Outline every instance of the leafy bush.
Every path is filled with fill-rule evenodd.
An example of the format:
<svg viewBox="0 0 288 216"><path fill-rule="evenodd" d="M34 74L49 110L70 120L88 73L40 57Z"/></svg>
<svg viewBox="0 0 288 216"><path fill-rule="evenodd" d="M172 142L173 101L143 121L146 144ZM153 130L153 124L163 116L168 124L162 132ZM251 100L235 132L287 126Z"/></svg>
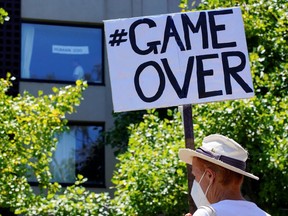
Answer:
<svg viewBox="0 0 288 216"><path fill-rule="evenodd" d="M115 197L112 203L114 210L114 215L158 215L162 214L167 215L179 215L187 210L187 185L186 169L184 164L179 161L178 156L178 148L184 145L183 136L183 128L180 120L179 113L173 112L174 120L161 120L153 110L145 114L142 122L138 125L130 125L131 134L127 151L118 157L119 161L117 168L113 176L112 182L116 185Z"/></svg>
<svg viewBox="0 0 288 216"><path fill-rule="evenodd" d="M53 137L67 129L66 124L65 114L75 112L75 108L79 105L82 98L82 91L86 89L87 85L85 82L77 81L75 86L67 86L59 89L55 87L52 89L55 94L45 95L40 91L38 97L35 97L26 92L16 97L8 96L6 93L11 86L10 77L6 79L0 78L0 136L1 140L0 147L0 204L1 208L9 209L16 214L29 215L90 215L107 215L109 206L109 198L107 194L96 194L89 191L80 185L87 180L79 175L75 184L63 190L61 186L57 183L50 183L52 177L49 168L53 153L56 148L57 140ZM32 172L36 177L39 184L40 193L35 194L27 179L27 174Z"/></svg>
<svg viewBox="0 0 288 216"><path fill-rule="evenodd" d="M47 196L39 198L35 204L27 208L19 209L16 212L17 214L25 212L25 215L32 216L43 215L41 216L50 215L65 216L96 215L102 216L109 215L108 211L110 203L110 197L105 193L96 194L87 190L82 186L80 184L84 183L87 179L83 178L84 177L78 174L78 179L74 185L66 187L62 193L61 189L62 187L57 183L51 184L50 190L48 192Z"/></svg>

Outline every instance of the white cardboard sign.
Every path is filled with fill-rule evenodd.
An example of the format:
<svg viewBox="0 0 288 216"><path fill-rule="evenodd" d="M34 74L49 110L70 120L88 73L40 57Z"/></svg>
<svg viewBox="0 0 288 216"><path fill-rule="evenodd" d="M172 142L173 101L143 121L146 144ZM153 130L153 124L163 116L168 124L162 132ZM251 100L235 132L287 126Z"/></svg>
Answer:
<svg viewBox="0 0 288 216"><path fill-rule="evenodd" d="M165 107L187 104L203 103L253 97L254 93L242 16L240 8L228 8L224 9L170 14L155 16L110 20L104 21L105 35L107 49L114 110L116 112Z"/></svg>

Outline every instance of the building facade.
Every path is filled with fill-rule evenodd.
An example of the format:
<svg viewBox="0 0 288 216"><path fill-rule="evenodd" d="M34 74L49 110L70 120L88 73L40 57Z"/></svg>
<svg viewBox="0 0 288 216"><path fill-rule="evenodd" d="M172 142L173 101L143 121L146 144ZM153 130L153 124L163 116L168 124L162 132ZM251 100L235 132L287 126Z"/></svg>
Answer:
<svg viewBox="0 0 288 216"><path fill-rule="evenodd" d="M88 186L98 191L106 191L111 185L111 180L116 160L112 149L108 145L103 148L98 146L96 141L100 132L109 130L113 125L113 108L108 63L105 46L103 20L154 15L179 12L179 0L60 0L41 1L37 0L6 0L0 4L9 13L10 21L1 26L0 64L1 77L5 77L7 71L17 78L10 93L14 95L25 90L36 96L41 89L45 94L50 94L53 86L59 87L74 84L76 79L84 79L88 81L89 87L84 93L84 98L76 113L68 116L71 131L59 137L59 143L52 164L52 170L55 180L64 184L72 184L75 174L80 173L88 176Z"/></svg>

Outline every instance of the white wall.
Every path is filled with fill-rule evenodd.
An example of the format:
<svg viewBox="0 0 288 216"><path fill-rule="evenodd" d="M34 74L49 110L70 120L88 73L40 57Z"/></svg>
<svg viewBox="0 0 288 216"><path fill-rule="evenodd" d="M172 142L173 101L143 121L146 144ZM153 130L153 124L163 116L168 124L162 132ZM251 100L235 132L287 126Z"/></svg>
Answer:
<svg viewBox="0 0 288 216"><path fill-rule="evenodd" d="M178 7L180 0L22 0L22 18L34 19L38 20L40 19L49 20L66 21L81 22L102 23L102 21L107 19L124 18L137 16L152 15L167 13L178 12L180 11Z"/></svg>

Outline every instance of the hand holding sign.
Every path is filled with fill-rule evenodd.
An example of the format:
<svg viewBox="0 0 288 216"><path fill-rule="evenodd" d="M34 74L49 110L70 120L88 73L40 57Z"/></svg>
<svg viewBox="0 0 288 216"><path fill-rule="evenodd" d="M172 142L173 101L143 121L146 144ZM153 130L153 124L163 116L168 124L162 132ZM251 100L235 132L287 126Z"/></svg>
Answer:
<svg viewBox="0 0 288 216"><path fill-rule="evenodd" d="M105 31L108 53L109 68L112 87L112 92L114 111L123 111L173 106L187 104L208 102L250 97L254 95L249 65L246 41L240 8L225 9L185 13L105 21Z"/></svg>

